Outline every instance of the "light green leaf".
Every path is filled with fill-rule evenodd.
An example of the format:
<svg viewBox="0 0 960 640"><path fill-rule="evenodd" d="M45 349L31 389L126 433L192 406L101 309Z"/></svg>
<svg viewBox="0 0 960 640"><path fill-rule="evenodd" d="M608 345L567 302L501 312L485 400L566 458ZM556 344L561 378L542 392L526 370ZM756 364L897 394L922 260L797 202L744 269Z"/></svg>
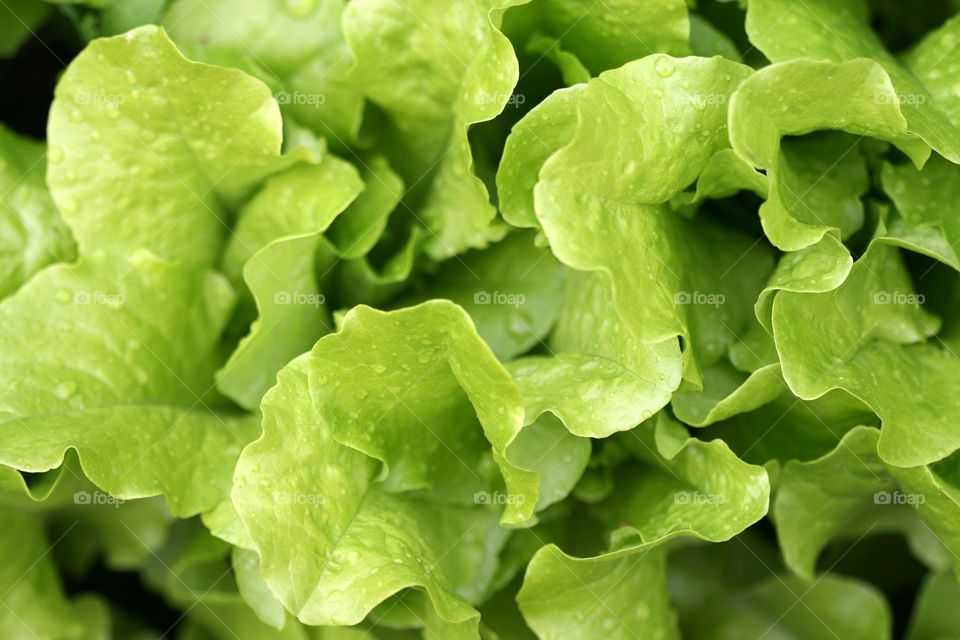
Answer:
<svg viewBox="0 0 960 640"><path fill-rule="evenodd" d="M692 536L714 541L727 540L766 514L769 489L766 471L739 461L721 441L706 443L693 439L683 440L684 429L661 414L657 427L658 437L643 428L622 436L642 460L621 467L614 495L596 507L608 525L614 528L611 551L594 557L575 558L551 544L540 549L530 563L517 601L526 620L541 638L637 637L677 638L675 619L667 600L664 542L678 536Z"/></svg>
<svg viewBox="0 0 960 640"><path fill-rule="evenodd" d="M752 191L765 199L768 191L768 182L765 176L737 155L733 149L727 148L719 151L712 156L696 182L696 192L684 192L674 199L673 204L685 205L709 199L718 199L728 197L744 189Z"/></svg>
<svg viewBox="0 0 960 640"><path fill-rule="evenodd" d="M364 0L350 3L344 11L343 27L348 44L357 62L351 77L369 100L387 112L387 122L380 142L391 163L400 172L405 184L419 187L412 196L414 213L427 228L425 250L436 259L446 258L470 248L483 248L490 238L489 226L495 215L485 187L475 174L466 130L469 125L494 118L506 105L519 73L512 46L497 27L503 10L524 0L470 0L458 4L452 11L433 0L402 2L398 0Z"/></svg>
<svg viewBox="0 0 960 640"><path fill-rule="evenodd" d="M220 331L233 301L229 287L221 277L166 263L142 252L123 262L82 261L76 265L58 265L43 271L0 305L0 317L6 333L0 340L0 378L6 391L0 402L0 463L36 473L61 465L66 449L76 448L85 474L100 488L123 499L163 494L176 515L191 515L217 505L229 488L231 470L242 446L255 435L249 418L214 411L206 404Z"/></svg>
<svg viewBox="0 0 960 640"><path fill-rule="evenodd" d="M846 530L852 529L856 521L873 517L864 528L876 526L884 509L907 509L906 505L878 504L876 498L893 495L897 488L877 454L878 430L866 427L858 427L848 432L833 451L822 457L808 462L789 461L783 467L773 508L778 537L787 566L806 580L814 580L816 560L826 544Z"/></svg>
<svg viewBox="0 0 960 640"><path fill-rule="evenodd" d="M773 305L773 329L785 380L798 398L813 399L835 388L842 388L869 405L883 421L879 447L881 459L893 465L908 467L934 462L960 447L960 441L951 425L960 411L955 395L942 386L960 373L960 358L930 344L918 344L937 329L939 322L921 308L922 299L915 294L896 249L873 242L865 255L854 265L845 283L831 293L805 294L785 291L778 294ZM832 319L837 311L843 316L843 323Z"/></svg>
<svg viewBox="0 0 960 640"><path fill-rule="evenodd" d="M211 265L229 223L229 212L222 203L235 203L263 178L296 158L280 158L281 134L280 113L268 87L241 72L185 60L161 29L148 25L121 36L96 40L75 58L58 83L49 121L48 180L53 198L76 237L82 254L101 252L123 256L144 247L163 257Z"/></svg>
<svg viewBox="0 0 960 640"><path fill-rule="evenodd" d="M120 34L142 25L154 23L160 23L168 0L125 0L121 2L112 3L100 12L99 19L101 35L111 36Z"/></svg>
<svg viewBox="0 0 960 640"><path fill-rule="evenodd" d="M347 208L343 213L335 218L326 234L330 241L344 259L355 259L367 254L384 232L390 215L401 199L404 189L403 180L392 170L384 157L376 156L362 163L361 171L365 186L363 191Z"/></svg>
<svg viewBox="0 0 960 640"><path fill-rule="evenodd" d="M50 544L43 531L42 522L38 516L14 509L3 507L0 511L0 518L4 524L3 531L0 535L0 587L0 635L11 640L25 640L39 638L54 640L76 640L101 637L94 628L101 625L92 607L103 607L95 600L78 600L72 603L65 596L50 550Z"/></svg>
<svg viewBox="0 0 960 640"><path fill-rule="evenodd" d="M566 497L571 492L585 470L589 460L591 448L589 439L573 436L553 414L544 414L522 430L509 450L519 466L536 471L540 478L539 498L536 511L541 511Z"/></svg>
<svg viewBox="0 0 960 640"><path fill-rule="evenodd" d="M815 244L827 233L847 235L857 228L864 214L858 198L867 188L866 175L855 149L857 140L835 134L818 136L810 141L782 142L783 137L806 134L817 129L838 129L860 136L869 136L893 142L920 165L930 155L927 146L912 134L898 106L896 93L888 75L880 65L870 60L855 60L840 64L823 61L797 60L768 66L747 79L732 96L730 107L730 140L737 153L752 165L765 170L770 181L769 197L759 211L764 230L774 245L786 251L794 251Z"/></svg>
<svg viewBox="0 0 960 640"><path fill-rule="evenodd" d="M576 56L591 73L595 75L654 53L663 53L680 56L689 53L689 25L686 3L682 0L654 0L640 3L630 0L596 3L589 0L538 0L530 7L538 10L542 28L558 39L561 46Z"/></svg>
<svg viewBox="0 0 960 640"><path fill-rule="evenodd" d="M269 179L264 187L243 209L224 256L223 267L228 276L236 279L241 264L245 282L256 302L258 316L218 376L218 387L227 395L249 410L255 409L266 390L275 383L276 372L294 357L308 350L315 341L333 327L315 276L315 261L320 236L360 193L363 185L355 168L330 155L318 165L302 164Z"/></svg>
<svg viewBox="0 0 960 640"><path fill-rule="evenodd" d="M341 0L324 0L300 3L222 0L175 0L167 11L162 24L168 28L172 39L192 58L213 64L240 68L269 84L284 113L329 139L333 146L344 148L356 141L363 113L363 97L351 83L349 76L353 60L341 30L341 19L345 3Z"/></svg>
<svg viewBox="0 0 960 640"><path fill-rule="evenodd" d="M839 3L828 0L815 0L786 5L776 0L751 0L748 6L746 29L752 43L773 62L802 58L812 58L840 63L866 58L874 59L868 66L884 68L884 82L893 91L871 92L875 105L885 105L902 114L908 129L940 154L956 162L960 162L960 133L924 85L886 50L877 34L870 28L867 4L862 0ZM837 88L853 88L838 70L832 80ZM812 98L809 85L800 76L793 76L794 87L804 87L804 94ZM816 111L827 112L834 110L827 104L819 104ZM855 119L848 108L851 123Z"/></svg>
<svg viewBox="0 0 960 640"><path fill-rule="evenodd" d="M913 226L902 219L897 212L888 206L878 205L876 209L879 220L875 230L874 241L900 247L935 259L960 271L960 260L954 247L948 244L941 229L937 226Z"/></svg>
<svg viewBox="0 0 960 640"><path fill-rule="evenodd" d="M903 63L930 94L936 106L955 126L960 124L960 92L956 88L960 78L956 64L948 64L954 59L957 42L960 37L960 18L954 16L938 28L927 34L920 43L904 56Z"/></svg>
<svg viewBox="0 0 960 640"><path fill-rule="evenodd" d="M572 87L555 91L535 107L519 122L514 126L506 142L496 178L501 214L509 224L519 227L539 227L534 206L534 190L544 163L575 135L577 122L576 106L584 87Z"/></svg>
<svg viewBox="0 0 960 640"><path fill-rule="evenodd" d="M547 248L535 247L533 232L516 232L483 251L474 251L439 267L439 272L428 280L421 291L400 302L405 304L440 298L451 300L465 309L476 324L478 332L500 360L507 360L527 351L547 335L559 315L565 272Z"/></svg>
<svg viewBox="0 0 960 640"><path fill-rule="evenodd" d="M702 427L738 414L750 411L775 399L785 390L779 364L769 364L758 369L748 375L738 371L728 363L721 361L703 371L703 391L687 391L675 393L671 401L671 405L677 418L689 425Z"/></svg>
<svg viewBox="0 0 960 640"><path fill-rule="evenodd" d="M538 54L552 62L560 71L567 86L589 82L591 75L589 71L578 58L575 54L563 49L558 39L541 33L536 33L530 39L525 49L529 52Z"/></svg>
<svg viewBox="0 0 960 640"><path fill-rule="evenodd" d="M938 573L931 573L922 586L912 613L909 627L906 636L907 640L939 640L960 636L960 611L954 606L960 597L960 587L953 572L945 571Z"/></svg>
<svg viewBox="0 0 960 640"><path fill-rule="evenodd" d="M938 231L943 235L940 242L933 237L934 246L928 239L923 245L941 247L937 253L946 257L944 261L958 269L955 248L960 241L960 224L952 213L960 193L960 166L948 162L939 156L933 156L921 171L908 165L893 165L885 162L882 171L883 190L890 196L911 232L907 237L929 237L931 231ZM903 232L893 222L889 230L896 236L902 236Z"/></svg>
<svg viewBox="0 0 960 640"><path fill-rule="evenodd" d="M715 152L725 147L726 98L750 70L727 60L652 56L610 72L591 82L577 98L578 124L574 138L545 161L535 191L536 214L558 259L576 269L603 272L612 285L617 313L640 342L657 343L680 335L692 341L685 376L698 383L697 369L717 360L748 317L740 315L740 298L749 297L768 267L766 252L747 239L701 222L695 231L660 202L668 202L699 175ZM614 145L597 146L594 141L617 129ZM658 149L638 160L637 149ZM711 270L702 269L706 253L710 254ZM669 160L682 152L687 162L677 163Z"/></svg>
<svg viewBox="0 0 960 640"><path fill-rule="evenodd" d="M853 265L853 259L844 245L833 235L825 235L816 243L796 251L786 253L781 256L776 268L758 298L754 307L757 319L767 332L771 331L771 321L772 307L776 292L782 290L803 293L821 293L835 290L845 281Z"/></svg>
<svg viewBox="0 0 960 640"><path fill-rule="evenodd" d="M491 488L483 484L480 462L491 453L512 497L503 512L504 524L519 524L530 518L537 499L536 473L517 467L506 458L506 449L519 433L524 421L522 400L512 379L481 340L464 310L449 302L440 300L385 314L360 305L348 313L339 332L320 340L310 354L310 392L322 420L333 428L336 440L384 463L380 476L389 491L428 490L457 503L471 502L474 492ZM357 370L357 376L349 381L340 374L344 368ZM376 424L371 431L365 424Z"/></svg>
<svg viewBox="0 0 960 640"><path fill-rule="evenodd" d="M335 293L337 304L342 307L349 307L358 304L382 305L395 297L409 286L409 279L416 265L423 239L423 232L417 227L413 227L410 234L395 253L374 263L368 255L357 259L339 261L336 257L336 249L327 243L321 242L318 261L327 260L336 264L324 269L321 282L324 289ZM323 277L328 277L328 282L323 282Z"/></svg>
<svg viewBox="0 0 960 640"><path fill-rule="evenodd" d="M696 14L690 14L690 45L693 55L705 57L720 55L732 60L741 61L744 56L740 54L735 43L728 35L701 16Z"/></svg>
<svg viewBox="0 0 960 640"><path fill-rule="evenodd" d="M541 640L608 638L622 640L639 637L663 640L679 639L674 613L670 609L666 588L666 558L664 548L651 545L627 557L579 559L568 556L555 546L549 545L537 553L529 565L523 587L517 597L518 602L525 619Z"/></svg>
<svg viewBox="0 0 960 640"><path fill-rule="evenodd" d="M794 577L773 577L755 587L711 603L684 627L684 637L693 640L734 640L765 637L787 640L887 640L891 638L892 617L889 605L881 592L871 585L856 579L830 575L825 575L812 585Z"/></svg>
<svg viewBox="0 0 960 640"><path fill-rule="evenodd" d="M740 458L753 464L764 465L771 461L809 460L825 455L835 447L846 432L857 426L877 423L877 419L869 407L844 391L834 390L812 401L801 400L788 391L769 403L751 412L738 415L705 428L702 435L705 439L722 438Z"/></svg>
<svg viewBox="0 0 960 640"><path fill-rule="evenodd" d="M527 423L546 412L554 413L574 435L600 438L632 428L650 417L667 403L680 382L681 364L679 345L675 339L656 344L646 344L635 338L614 311L612 293L598 274L572 272L567 279L566 292L557 327L550 341L552 355L524 357L508 365L524 398Z"/></svg>
<svg viewBox="0 0 960 640"><path fill-rule="evenodd" d="M339 443L334 437L350 425L330 421L310 400L306 369L316 365L315 354L299 358L279 373L279 383L263 398L264 435L245 450L237 466L233 500L260 554L263 578L284 605L306 624L357 624L379 603L403 588L417 585L425 589L440 618L455 625L476 626L476 612L464 601L479 598L492 574L504 536L496 525L496 512L480 506L465 506L434 499L426 492L396 492L397 487L375 481L377 462L356 449ZM320 343L343 340L339 334L323 339ZM346 319L348 326L355 323L356 312Z"/></svg>
<svg viewBox="0 0 960 640"><path fill-rule="evenodd" d="M817 558L827 544L836 538L857 538L873 533L892 531L905 534L919 557L928 563L932 558L929 553L919 554L921 537L931 537L938 548L943 544L949 564L956 564L956 554L960 548L960 531L954 523L960 510L960 495L931 468L921 467L906 469L885 465L877 455L878 430L860 426L848 432L833 451L819 459L808 462L789 462L784 466L774 506L774 515L779 539L787 565L804 579L813 579Z"/></svg>
<svg viewBox="0 0 960 640"><path fill-rule="evenodd" d="M236 580L239 593L261 621L277 629L283 629L286 619L286 613L282 605L271 592L261 575L259 557L256 552L240 548L235 546L231 552L231 564Z"/></svg>
<svg viewBox="0 0 960 640"><path fill-rule="evenodd" d="M46 265L56 262L68 262L75 259L75 246L69 230L63 222L47 191L44 177L46 170L45 149L43 145L17 135L0 124L0 195L0 268L0 299L17 289L35 273Z"/></svg>

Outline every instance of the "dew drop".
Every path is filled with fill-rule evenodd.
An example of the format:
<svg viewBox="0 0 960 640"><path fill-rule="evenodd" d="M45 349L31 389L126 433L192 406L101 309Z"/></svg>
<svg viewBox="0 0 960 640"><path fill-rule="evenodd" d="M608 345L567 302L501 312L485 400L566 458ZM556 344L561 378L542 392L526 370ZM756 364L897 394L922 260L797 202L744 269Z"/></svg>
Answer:
<svg viewBox="0 0 960 640"><path fill-rule="evenodd" d="M61 148L56 146L53 146L48 149L48 161L54 164L58 163L62 161L64 156L63 152Z"/></svg>
<svg viewBox="0 0 960 640"><path fill-rule="evenodd" d="M55 300L62 304L66 304L71 302L73 298L73 294L68 290L62 289L55 292Z"/></svg>
<svg viewBox="0 0 960 640"><path fill-rule="evenodd" d="M61 400L66 400L72 396L77 390L77 384L71 381L65 381L60 383L55 387L54 392L55 396Z"/></svg>
<svg viewBox="0 0 960 640"><path fill-rule="evenodd" d="M660 77L667 78L673 75L675 68L673 61L667 57L659 57L654 65L655 71Z"/></svg>
<svg viewBox="0 0 960 640"><path fill-rule="evenodd" d="M370 369L375 373L380 374L384 373L387 370L385 366L378 364L373 364L375 365L371 365Z"/></svg>
<svg viewBox="0 0 960 640"><path fill-rule="evenodd" d="M508 328L509 326L509 331L515 335L519 335L524 336L532 332L527 324L521 316L513 316L509 321Z"/></svg>

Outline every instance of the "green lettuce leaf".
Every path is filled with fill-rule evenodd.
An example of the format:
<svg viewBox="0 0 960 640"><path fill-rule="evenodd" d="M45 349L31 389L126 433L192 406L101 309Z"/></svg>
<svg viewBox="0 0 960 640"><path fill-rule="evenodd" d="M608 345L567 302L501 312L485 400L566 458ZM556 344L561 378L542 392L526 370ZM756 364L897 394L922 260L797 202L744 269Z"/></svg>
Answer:
<svg viewBox="0 0 960 640"><path fill-rule="evenodd" d="M470 248L483 248L491 238L490 224L496 214L485 186L475 174L466 130L469 125L494 118L507 103L518 76L517 62L508 39L497 29L503 10L523 0L471 0L459 4L452 10L442 9L432 0L419 0L413 3L390 0L366 0L350 3L344 11L343 25L346 41L357 63L350 77L368 99L386 112L386 122L379 136L380 146L411 190L411 214L428 229L425 250L436 259L446 258Z"/></svg>
<svg viewBox="0 0 960 640"><path fill-rule="evenodd" d="M191 515L215 506L229 490L232 469L241 447L255 436L255 421L220 409L208 395L219 334L232 303L232 292L221 276L167 263L140 251L124 262L82 261L76 265L57 265L41 272L0 305L0 317L8 333L0 341L0 375L6 392L0 402L0 464L35 473L60 466L68 449L77 450L84 473L100 488L122 499L164 494L175 515Z"/></svg>
<svg viewBox="0 0 960 640"><path fill-rule="evenodd" d="M599 274L572 272L568 277L557 327L550 340L550 355L522 357L508 365L524 398L527 423L546 412L556 415L574 435L601 438L616 432L630 429L652 416L669 401L671 392L680 384L681 362L679 346L675 339L649 345L635 338L619 319L613 307L612 293Z"/></svg>
<svg viewBox="0 0 960 640"><path fill-rule="evenodd" d="M616 483L617 491L596 507L600 516L613 530L611 550L593 557L579 558L570 556L551 543L540 549L530 562L517 599L526 621L542 638L565 637L592 638L601 635L628 638L639 632L644 637L677 638L675 618L667 603L664 542L681 535L713 541L726 541L765 515L770 492L766 470L743 463L720 440L709 443L686 437L685 429L661 413L655 433L641 427L623 437L643 463L624 466Z"/></svg>
<svg viewBox="0 0 960 640"><path fill-rule="evenodd" d="M764 231L774 245L785 251L793 251L815 244L827 233L845 237L858 227L864 213L858 198L867 188L866 176L855 152L858 140L843 136L818 136L816 140L784 142L785 137L805 134L818 129L837 129L860 136L869 136L894 143L920 165L929 156L929 148L914 136L898 105L896 91L884 68L872 60L858 59L839 64L824 61L796 60L770 65L747 79L732 96L730 107L730 141L737 153L751 165L765 170L770 181L769 196L759 211Z"/></svg>
<svg viewBox="0 0 960 640"><path fill-rule="evenodd" d="M345 3L341 0L321 0L317 2L260 2L253 0L241 4L225 0L175 0L167 9L162 23L169 31L172 39L193 59L223 66L239 68L262 80L271 87L284 113L322 135L340 149L357 141L363 110L363 97L349 78L353 60L341 29L341 19Z"/></svg>
<svg viewBox="0 0 960 640"><path fill-rule="evenodd" d="M927 527L950 554L956 554L960 541L956 527L948 524L960 514L956 491L927 467L904 469L887 466L877 455L878 430L860 426L848 432L833 451L823 457L807 462L789 461L782 470L773 510L778 536L787 566L805 579L813 580L817 557L829 541L841 537L856 538L889 530L902 531L910 535L918 513L922 520L920 527Z"/></svg>
<svg viewBox="0 0 960 640"><path fill-rule="evenodd" d="M810 585L794 577L774 577L759 585L741 593L732 594L708 605L684 630L684 637L699 640L731 640L735 638L774 637L786 640L827 640L841 638L855 640L887 640L892 637L892 624L890 608L882 593L870 584L851 578L827 575Z"/></svg>
<svg viewBox="0 0 960 640"><path fill-rule="evenodd" d="M67 598L50 551L59 541L47 541L40 518L22 511L3 507L0 515L4 524L3 534L0 538L0 590L3 606L0 610L0 634L11 639L42 638L54 640L67 640L109 637L105 628L109 623L104 603L94 596L86 595L72 601Z"/></svg>
<svg viewBox="0 0 960 640"><path fill-rule="evenodd" d="M930 575L923 584L912 614L909 628L905 637L909 640L938 640L957 636L960 632L960 613L953 606L960 594L960 587L953 572L944 571Z"/></svg>
<svg viewBox="0 0 960 640"><path fill-rule="evenodd" d="M935 332L940 322L923 309L895 248L873 242L865 255L855 263L845 283L832 292L807 294L781 291L773 302L773 330L786 382L797 397L810 400L839 387L868 404L884 422L878 449L884 462L908 468L937 461L960 447L952 425L958 410L951 393L931 391L956 376L960 362L955 355L923 340ZM845 323L835 323L827 310L841 310ZM932 392L938 399L936 406L929 401Z"/></svg>
<svg viewBox="0 0 960 640"><path fill-rule="evenodd" d="M307 380L308 359L305 355L280 372L278 384L264 397L264 438L247 448L238 465L233 500L260 554L262 577L285 606L307 624L357 624L381 601L412 583L425 587L443 619L468 625L475 615L463 600L450 590L447 579L469 579L457 570L462 563L475 569L495 560L485 557L484 541L495 530L495 515L485 509L441 505L387 491L373 482L375 461L355 449L338 444L311 404ZM286 478L268 472L277 464L286 465L303 461L305 473ZM299 538L308 532L309 553L280 541L284 530ZM429 513L435 513L442 509L444 527L422 526ZM429 570L420 563L432 549L439 549ZM290 437L305 444L289 451L284 443ZM460 546L460 537L470 532L472 544ZM311 477L314 473L330 478L325 482ZM322 519L315 519L322 507L326 514ZM475 585L460 583L461 590ZM451 554L437 557L449 549Z"/></svg>
<svg viewBox="0 0 960 640"><path fill-rule="evenodd" d="M877 35L870 29L867 3L862 0L840 3L823 0L806 1L787 6L775 0L752 0L748 6L746 29L752 43L772 61L777 62L799 58L812 58L840 63L866 58L873 59L872 67L882 67L884 80L874 75L877 81L890 84L891 90L873 94L874 105L886 105L901 113L908 129L931 148L952 161L960 162L960 132L947 116L939 102L913 73L887 51ZM795 77L796 86L808 87L799 77ZM834 77L834 82L844 82L841 74ZM937 45L929 45L931 50Z"/></svg>
<svg viewBox="0 0 960 640"><path fill-rule="evenodd" d="M684 0L656 0L640 3L629 0L597 3L586 0L535 0L531 4L514 11L524 11L531 15L526 19L534 21L541 33L553 38L556 47L568 52L593 76L654 53L662 53L679 56L690 53L689 37L691 29Z"/></svg>
<svg viewBox="0 0 960 640"><path fill-rule="evenodd" d="M213 263L230 222L230 211L223 203L236 203L264 178L302 155L280 158L281 131L279 110L267 86L239 71L190 62L181 55L162 29L148 25L121 36L96 40L77 56L58 83L49 123L48 180L54 201L75 235L81 255L94 252L124 256L139 249L148 249L160 257L207 265Z"/></svg>
<svg viewBox="0 0 960 640"><path fill-rule="evenodd" d="M63 222L47 190L44 177L46 170L45 149L44 145L19 136L0 125L0 192L3 196L0 200L0 299L14 291L38 271L51 263L72 261L75 257L75 246L69 230Z"/></svg>
<svg viewBox="0 0 960 640"><path fill-rule="evenodd" d="M514 233L483 251L473 251L440 267L440 271L425 283L422 291L402 300L401 305L433 299L448 299L462 307L468 312L476 325L479 334L501 360L508 360L536 346L552 328L559 314L565 271L548 249L534 246L534 234L527 232Z"/></svg>
<svg viewBox="0 0 960 640"><path fill-rule="evenodd" d="M316 276L316 258L320 236L363 190L361 178L352 165L329 155L319 165L301 164L271 178L242 210L224 254L223 270L235 283L242 266L243 278L256 303L258 316L218 376L218 388L247 409L256 409L265 391L275 383L276 372L294 357L308 350L319 337L333 329Z"/></svg>

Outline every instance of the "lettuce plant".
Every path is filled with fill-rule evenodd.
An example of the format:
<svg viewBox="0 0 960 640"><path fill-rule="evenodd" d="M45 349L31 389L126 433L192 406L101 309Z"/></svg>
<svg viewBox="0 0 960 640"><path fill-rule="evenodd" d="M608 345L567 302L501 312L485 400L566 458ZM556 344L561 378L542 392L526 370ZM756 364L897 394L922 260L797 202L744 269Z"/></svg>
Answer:
<svg viewBox="0 0 960 640"><path fill-rule="evenodd" d="M452 639L934 640L960 637L960 325L960 3L948 0L915 6L873 1L575 0L6 0L0 8L0 80L11 102L33 90L12 69L59 60L52 100L24 97L0 117L0 638L53 640L100 638L267 639Z"/></svg>

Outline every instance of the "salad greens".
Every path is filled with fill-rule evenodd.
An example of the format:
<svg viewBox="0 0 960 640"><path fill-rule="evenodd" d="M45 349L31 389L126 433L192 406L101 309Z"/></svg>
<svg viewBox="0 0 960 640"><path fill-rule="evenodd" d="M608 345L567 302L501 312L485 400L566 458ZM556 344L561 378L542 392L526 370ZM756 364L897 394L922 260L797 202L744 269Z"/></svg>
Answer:
<svg viewBox="0 0 960 640"><path fill-rule="evenodd" d="M186 640L534 639L751 640L946 640L960 636L960 216L960 1L907 6L882 0L459 0L8 0L0 3L0 82L11 101L0 116L0 638L53 640L177 637Z"/></svg>

